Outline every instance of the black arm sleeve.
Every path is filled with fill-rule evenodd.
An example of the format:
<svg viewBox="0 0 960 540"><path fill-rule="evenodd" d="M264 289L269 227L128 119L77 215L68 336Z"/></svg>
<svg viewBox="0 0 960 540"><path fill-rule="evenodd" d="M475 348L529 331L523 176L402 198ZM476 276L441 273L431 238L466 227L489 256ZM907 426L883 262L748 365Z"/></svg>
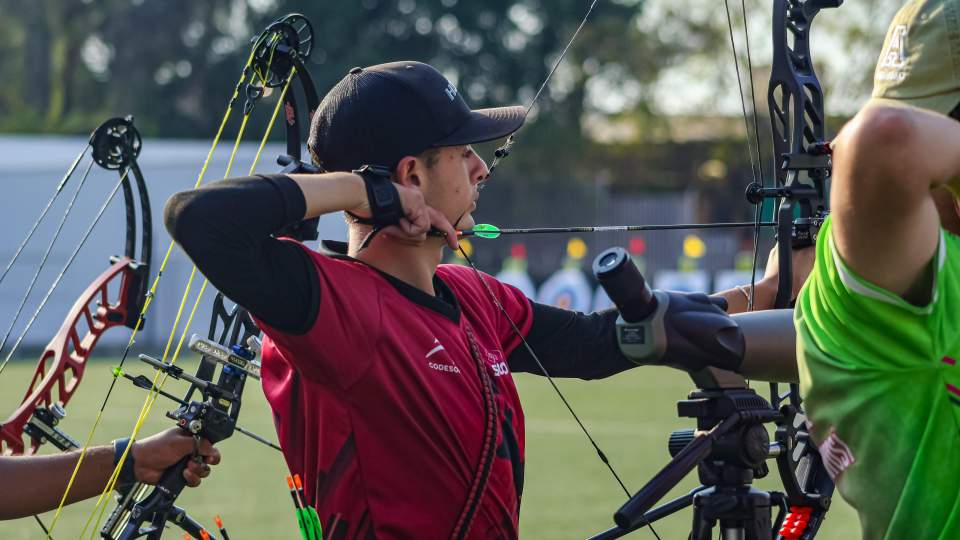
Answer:
<svg viewBox="0 0 960 540"><path fill-rule="evenodd" d="M303 193L294 181L283 175L266 175L218 181L202 188L175 194L166 204L164 215L166 228L174 239L215 287L232 300L243 306L260 319L285 332L299 334L308 330L314 322L319 308L320 296L317 270L309 256L298 244L273 238L271 234L286 226L302 220L306 209Z"/></svg>
<svg viewBox="0 0 960 540"><path fill-rule="evenodd" d="M593 313L588 315L578 312L541 304L531 301L533 322L526 339L550 375L554 377L589 379L603 378L637 366L622 354L617 343L615 323L619 314L613 309ZM509 356L508 363L512 371L543 375L536 361L521 343Z"/></svg>

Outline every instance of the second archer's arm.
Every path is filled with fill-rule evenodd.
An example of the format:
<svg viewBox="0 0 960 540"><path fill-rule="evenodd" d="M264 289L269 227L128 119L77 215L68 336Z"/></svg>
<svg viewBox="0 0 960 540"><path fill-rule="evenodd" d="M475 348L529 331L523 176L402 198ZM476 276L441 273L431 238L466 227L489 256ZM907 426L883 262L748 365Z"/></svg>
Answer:
<svg viewBox="0 0 960 540"><path fill-rule="evenodd" d="M4 489L0 490L0 520L20 518L56 509L80 455L79 451L39 456L0 456L0 478ZM165 470L194 451L194 439L179 428L172 428L135 443L132 448L135 480L147 483L156 483ZM114 470L116 454L113 444L88 448L67 501L68 504L99 495ZM183 474L188 485L196 487L210 472L209 466L220 462L220 453L204 440L198 449L205 463L190 461Z"/></svg>
<svg viewBox="0 0 960 540"><path fill-rule="evenodd" d="M840 132L834 144L834 170L831 203L834 226L833 241L840 257L852 270L868 281L920 305L929 301L930 290L927 270L939 243L938 231L941 223L931 190L945 186L957 193L960 189L960 152L956 143L960 138L960 122L950 117L920 109L869 104Z"/></svg>

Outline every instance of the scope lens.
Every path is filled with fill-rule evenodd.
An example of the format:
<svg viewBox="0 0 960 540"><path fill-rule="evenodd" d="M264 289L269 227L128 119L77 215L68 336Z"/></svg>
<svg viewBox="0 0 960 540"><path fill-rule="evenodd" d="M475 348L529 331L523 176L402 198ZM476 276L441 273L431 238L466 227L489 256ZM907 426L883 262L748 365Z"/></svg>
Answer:
<svg viewBox="0 0 960 540"><path fill-rule="evenodd" d="M613 266L617 263L618 255L615 251L601 256L597 262L598 266L606 268Z"/></svg>

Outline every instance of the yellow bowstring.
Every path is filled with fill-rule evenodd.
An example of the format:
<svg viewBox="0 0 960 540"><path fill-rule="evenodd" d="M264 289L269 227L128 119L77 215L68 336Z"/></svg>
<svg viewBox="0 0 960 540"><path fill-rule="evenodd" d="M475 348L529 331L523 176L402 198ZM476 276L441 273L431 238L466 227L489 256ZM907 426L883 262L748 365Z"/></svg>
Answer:
<svg viewBox="0 0 960 540"><path fill-rule="evenodd" d="M214 153L220 141L226 125L231 116L241 88L253 63L256 46L252 49L218 129L194 186L195 189L200 186L211 162ZM53 531L61 516L62 512L91 443L100 424L106 404L105 400L86 439L76 464L56 510L54 517L47 531L46 540L51 540ZM131 334L125 349L124 358L135 342L137 334L142 327L147 312L156 294L160 280L174 247L175 242L171 240L160 267L142 306L137 323ZM125 454L116 468L115 473L121 469Z"/></svg>
<svg viewBox="0 0 960 540"><path fill-rule="evenodd" d="M105 511L109 493L114 489L119 473L128 455L124 451L111 477L100 496L80 535L81 539L91 522L94 514L98 514L96 524L91 532L91 539L95 535ZM158 397L160 391L168 377L166 373L160 379L158 370L130 437L131 441L135 440ZM272 114L270 122L262 138L249 172L250 176L254 173L257 163L268 140L284 102L285 96L296 73L296 68L292 68ZM208 282L204 279L170 362L171 366L177 362L184 342ZM191 289L197 270L194 265L172 329L167 341L162 360L166 361L172 341L181 318L184 305ZM243 118L224 176L229 177L243 135L249 118L249 112ZM261 73L257 72L262 83L266 82ZM133 448L131 443L126 450Z"/></svg>

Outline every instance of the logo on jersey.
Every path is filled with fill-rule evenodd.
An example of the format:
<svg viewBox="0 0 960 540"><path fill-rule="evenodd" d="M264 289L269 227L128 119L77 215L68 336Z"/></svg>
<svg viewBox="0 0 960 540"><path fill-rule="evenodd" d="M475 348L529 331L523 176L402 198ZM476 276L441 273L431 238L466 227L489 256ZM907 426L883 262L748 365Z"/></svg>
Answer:
<svg viewBox="0 0 960 540"><path fill-rule="evenodd" d="M437 338L435 338L433 343L435 346L429 351L425 354L425 358L429 358L439 352L445 350L444 346L441 344Z"/></svg>
<svg viewBox="0 0 960 540"><path fill-rule="evenodd" d="M446 363L442 363L434 361L427 362L428 367L434 370L449 373L460 374L460 369L455 365ZM445 350L445 348L436 337L433 342L434 347L425 354L425 359L429 359L438 353Z"/></svg>
<svg viewBox="0 0 960 540"><path fill-rule="evenodd" d="M818 449L825 467L831 479L836 482L844 471L857 461L847 444L838 437L834 428L831 428L830 433L825 441L818 446Z"/></svg>
<svg viewBox="0 0 960 540"><path fill-rule="evenodd" d="M504 360L501 351L496 350L494 351L485 351L487 360L495 377L500 377L505 375L509 375L510 371L508 365Z"/></svg>

